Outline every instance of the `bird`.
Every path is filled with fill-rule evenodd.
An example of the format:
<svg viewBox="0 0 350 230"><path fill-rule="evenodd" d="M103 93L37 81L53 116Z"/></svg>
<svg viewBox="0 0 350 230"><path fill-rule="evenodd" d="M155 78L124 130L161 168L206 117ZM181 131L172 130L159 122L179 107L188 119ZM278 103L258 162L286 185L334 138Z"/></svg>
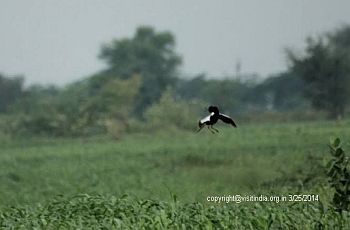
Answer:
<svg viewBox="0 0 350 230"><path fill-rule="evenodd" d="M207 125L208 130L209 130L214 134L216 131L217 133L220 131L215 128L214 129L213 125L216 124L219 119L225 123L232 125L233 127L237 127L237 126L233 119L230 117L226 115L219 112L219 108L216 106L210 105L208 108L210 115L207 116L200 120L199 120L198 124L199 128L197 131L197 133L204 127Z"/></svg>

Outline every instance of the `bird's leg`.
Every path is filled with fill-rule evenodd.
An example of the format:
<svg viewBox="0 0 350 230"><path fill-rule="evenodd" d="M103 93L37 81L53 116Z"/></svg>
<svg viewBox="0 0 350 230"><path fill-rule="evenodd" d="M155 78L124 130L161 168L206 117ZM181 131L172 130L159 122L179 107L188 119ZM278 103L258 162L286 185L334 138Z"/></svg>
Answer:
<svg viewBox="0 0 350 230"><path fill-rule="evenodd" d="M215 130L218 134L219 130L215 128L211 125L211 129Z"/></svg>
<svg viewBox="0 0 350 230"><path fill-rule="evenodd" d="M197 133L201 130L203 130L201 129L205 126L203 126L199 127L199 129L195 132Z"/></svg>
<svg viewBox="0 0 350 230"><path fill-rule="evenodd" d="M213 134L215 134L215 132L211 129L210 128L209 124L207 127L209 131Z"/></svg>

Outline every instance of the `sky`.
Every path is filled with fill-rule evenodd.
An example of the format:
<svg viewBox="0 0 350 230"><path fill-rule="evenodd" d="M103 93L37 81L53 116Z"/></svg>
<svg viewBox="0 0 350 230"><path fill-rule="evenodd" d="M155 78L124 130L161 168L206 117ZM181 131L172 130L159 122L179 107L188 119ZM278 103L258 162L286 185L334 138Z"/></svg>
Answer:
<svg viewBox="0 0 350 230"><path fill-rule="evenodd" d="M283 71L288 67L283 48L290 47L300 51L304 48L306 37L319 35L325 32L334 30L345 24L350 24L350 0L233 0L147 0L31 0L0 0L0 73L7 75L24 75L27 84L53 84L61 86L89 76L105 68L105 63L98 56L101 46L113 39L132 37L137 27L141 25L153 26L157 31L170 31L176 36L176 51L184 58L180 71L183 76L192 76L203 72L212 78L235 74L237 61L241 63L241 73L256 73L263 77Z"/></svg>

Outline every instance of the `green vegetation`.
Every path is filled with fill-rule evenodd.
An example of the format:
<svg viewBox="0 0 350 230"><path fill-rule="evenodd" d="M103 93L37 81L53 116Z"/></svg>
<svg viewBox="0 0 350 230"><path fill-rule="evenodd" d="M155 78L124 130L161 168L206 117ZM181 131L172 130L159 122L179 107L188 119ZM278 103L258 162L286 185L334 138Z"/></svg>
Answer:
<svg viewBox="0 0 350 230"><path fill-rule="evenodd" d="M138 199L126 196L121 198L98 196L91 196L83 194L69 198L57 198L46 204L32 207L13 207L0 211L0 227L11 229L31 229L35 228L44 229L156 229L278 229L350 229L350 216L347 212L342 218L332 210L325 210L321 203L292 203L284 204L256 203L252 206L248 206L235 204L215 206L209 206L198 203L165 202L152 200Z"/></svg>
<svg viewBox="0 0 350 230"><path fill-rule="evenodd" d="M350 85L350 45L349 41L350 35L350 27L342 27L342 28L325 36L319 37L318 39L308 38L306 50L304 56L298 57L290 52L289 55L292 65L292 70L302 78L305 84L304 89L305 96L309 98L314 108L327 111L331 118L338 118L344 116L345 110L347 105L350 101L349 93Z"/></svg>
<svg viewBox="0 0 350 230"><path fill-rule="evenodd" d="M289 51L290 65L285 72L274 74L262 81L256 76L238 72L234 75L210 79L203 75L184 77L179 73L181 57L175 50L175 36L166 31L155 31L152 27L142 26L129 38L114 40L102 47L99 57L106 62L106 68L84 79L61 88L53 86L44 87L39 85L24 87L23 77L0 76L0 228L97 229L105 228L186 229L190 227L202 229L350 229L349 207L350 177L346 153L349 149L350 122L347 117L350 99L350 26L345 26L318 39L309 39L304 54L296 55ZM231 114L238 124L238 129L222 127L217 135L202 131L199 135L194 132L199 118L203 117L209 104L220 106L221 112ZM304 201L222 203L218 204L207 201L208 197L235 195L267 196L310 195L319 199L308 202ZM328 137L340 137L331 142L331 155L327 147ZM325 115L334 120L324 121Z"/></svg>
<svg viewBox="0 0 350 230"><path fill-rule="evenodd" d="M206 132L199 134L175 129L129 135L117 141L104 137L69 139L52 139L44 138L16 139L2 138L0 160L1 175L0 180L0 216L3 226L49 227L54 228L58 226L69 227L120 227L143 226L163 228L189 226L206 226L210 228L236 228L266 229L269 225L275 228L317 228L317 226L332 228L342 225L346 229L350 220L347 211L343 212L342 216L338 216L332 207L333 191L327 181L326 164L331 158L326 145L330 136L338 136L342 138L345 151L349 149L350 125L348 120L334 122L328 121L301 123L240 125L239 129L220 128L220 133L216 135ZM320 201L276 203L264 202L217 204L211 203L206 200L208 196L236 195L261 195L315 194L320 196ZM91 195L75 196L82 193ZM127 193L128 198L121 198Z"/></svg>
<svg viewBox="0 0 350 230"><path fill-rule="evenodd" d="M164 90L169 86L175 84L177 77L177 70L181 62L181 58L175 51L175 36L169 32L156 32L153 28L140 26L136 31L133 37L118 40L114 40L110 43L103 46L100 54L100 58L106 61L108 66L99 79L101 84L105 84L107 79L120 78L128 78L135 74L140 74L143 80L140 90L141 97L138 97L135 106L135 111L141 114L145 108L158 100Z"/></svg>
<svg viewBox="0 0 350 230"><path fill-rule="evenodd" d="M318 119L324 115L318 111L326 112L329 118L333 119L347 117L350 99L350 46L348 42L350 35L350 26L345 26L317 39L309 38L303 55L297 55L289 50L288 55L290 65L285 72L273 74L264 80L260 80L258 75L241 73L209 79L202 74L184 78L180 73L181 57L175 50L175 35L166 31L156 31L152 27L142 26L137 29L132 37L113 40L102 47L99 57L106 62L106 68L80 81L74 82L62 88L36 86L24 87L22 77L8 77L0 74L0 114L11 115L4 130L15 136L31 135L41 135L66 137L99 135L108 133L115 138L121 138L124 134L141 129L143 123L148 120L157 127L164 127L163 121L156 119L169 117L170 113L165 116L157 114L161 111L170 111L162 99L166 98L174 104L173 108L187 108L183 115L189 119L203 115L198 112L199 105L203 109L210 104L218 105L223 112L252 119L252 115L267 113L296 113L300 119L310 112L317 115L312 119ZM190 125L177 122L173 124L182 130ZM172 93L169 98L169 88Z"/></svg>
<svg viewBox="0 0 350 230"><path fill-rule="evenodd" d="M341 146L341 142L339 138L337 138L331 141L330 148L333 159L330 160L327 166L328 169L327 174L329 178L330 185L336 190L333 197L333 204L335 208L338 212L342 212L344 210L348 211L350 202L350 174L347 166L349 160Z"/></svg>

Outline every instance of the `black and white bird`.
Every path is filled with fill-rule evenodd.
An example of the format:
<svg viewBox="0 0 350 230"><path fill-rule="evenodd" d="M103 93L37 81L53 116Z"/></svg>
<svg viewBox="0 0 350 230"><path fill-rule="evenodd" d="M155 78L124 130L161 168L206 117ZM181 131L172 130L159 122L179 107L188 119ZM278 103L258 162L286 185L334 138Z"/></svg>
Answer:
<svg viewBox="0 0 350 230"><path fill-rule="evenodd" d="M237 127L233 119L230 117L224 114L220 113L218 107L216 106L209 106L208 110L210 114L210 115L200 120L198 124L199 128L197 131L198 132L204 127L207 125L207 127L212 133L216 133L213 131L219 132L219 130L218 130L213 127L214 123L215 125L219 119L225 123L229 124L235 127Z"/></svg>

